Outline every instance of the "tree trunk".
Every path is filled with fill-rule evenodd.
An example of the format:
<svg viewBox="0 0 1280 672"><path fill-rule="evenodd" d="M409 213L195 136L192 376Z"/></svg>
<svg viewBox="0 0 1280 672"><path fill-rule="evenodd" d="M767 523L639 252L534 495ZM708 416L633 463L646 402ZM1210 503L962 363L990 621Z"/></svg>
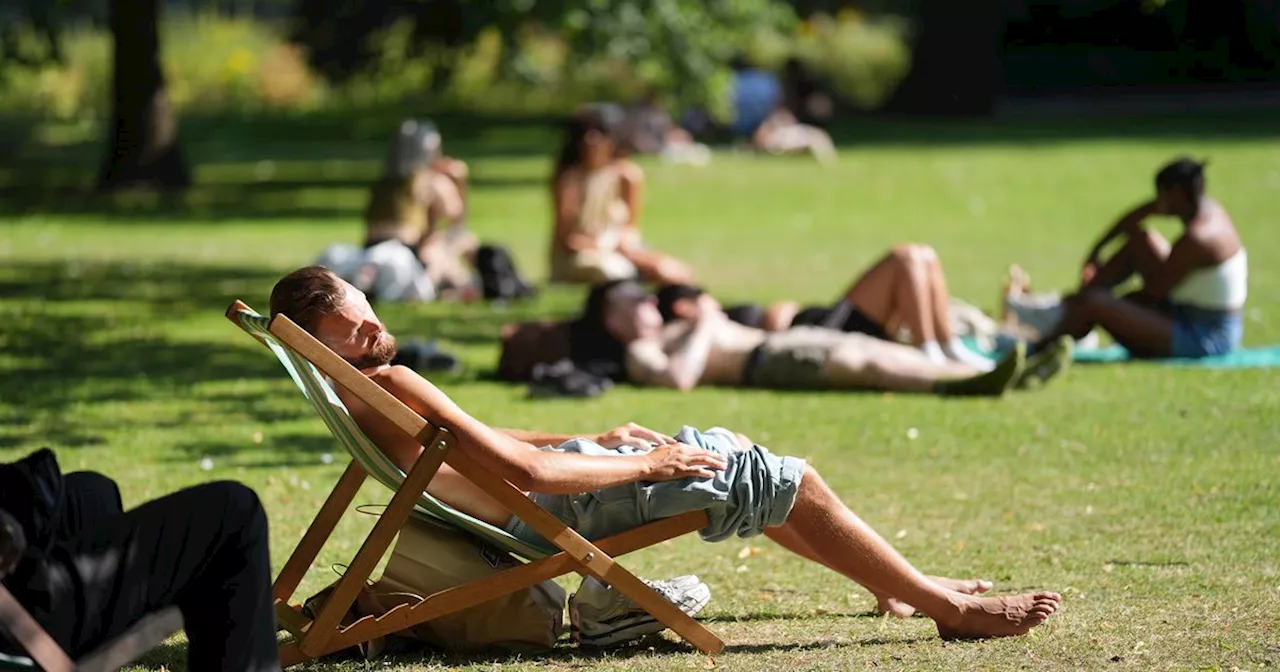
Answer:
<svg viewBox="0 0 1280 672"><path fill-rule="evenodd" d="M158 30L159 0L110 0L109 23L114 38L113 57L113 99L112 121L106 154L98 178L98 187L102 190L115 190L128 188L181 189L190 185L190 174L179 147L177 123L167 94L160 60Z"/></svg>
<svg viewBox="0 0 1280 672"><path fill-rule="evenodd" d="M884 109L889 112L914 115L964 116L991 114L996 96L1003 85L1003 73L1000 58L1001 43L1007 15L1004 0L975 0L968 2L953 0L922 0L918 11L911 69Z"/></svg>

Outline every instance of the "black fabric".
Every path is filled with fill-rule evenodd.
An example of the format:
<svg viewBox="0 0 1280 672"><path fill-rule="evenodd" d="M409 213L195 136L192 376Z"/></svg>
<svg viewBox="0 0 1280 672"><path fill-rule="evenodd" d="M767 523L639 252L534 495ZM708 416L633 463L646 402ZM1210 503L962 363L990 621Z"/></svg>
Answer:
<svg viewBox="0 0 1280 672"><path fill-rule="evenodd" d="M627 382L626 366L627 347L605 328L605 315L609 296L618 292L644 293L643 288L635 280L621 279L594 285L588 293L581 316L569 325L570 357L576 367L591 374L609 379L615 382Z"/></svg>
<svg viewBox="0 0 1280 672"><path fill-rule="evenodd" d="M552 397L591 398L599 396L613 387L613 380L580 368L570 359L564 359L550 364L538 364L533 367L532 381L529 387L529 395L535 397Z"/></svg>
<svg viewBox="0 0 1280 672"><path fill-rule="evenodd" d="M439 348L435 341L428 341L412 340L398 347L396 354L390 363L394 366L399 365L405 366L421 373L429 373L447 371L455 371L461 368L461 362L457 357Z"/></svg>
<svg viewBox="0 0 1280 672"><path fill-rule="evenodd" d="M764 326L766 312L764 307L757 304L746 303L727 307L723 309L726 315L731 321L750 327L760 329Z"/></svg>
<svg viewBox="0 0 1280 672"><path fill-rule="evenodd" d="M233 482L207 483L166 496L124 513L120 508L120 497L114 483L99 474L73 474L66 477L65 514L60 520L48 556L5 579L4 584L58 643L76 658L119 636L143 617L175 604L181 610L189 643L189 670L194 672L279 670L272 599L266 515L252 490Z"/></svg>
<svg viewBox="0 0 1280 672"><path fill-rule="evenodd" d="M847 301L842 301L832 307L810 306L799 311L793 319L790 326L814 326L832 329L848 333L862 333L883 340L893 340L881 325L868 317Z"/></svg>
<svg viewBox="0 0 1280 672"><path fill-rule="evenodd" d="M9 513L21 526L26 544L24 558L18 570L33 562L37 562L45 556L57 535L63 513L65 483L53 451L46 448L35 452L13 463L0 464L0 508Z"/></svg>
<svg viewBox="0 0 1280 672"><path fill-rule="evenodd" d="M501 299L514 299L531 298L537 295L536 289L521 277L509 252L502 246L486 244L479 247L476 253L475 262L476 270L480 277L484 296L488 300Z"/></svg>

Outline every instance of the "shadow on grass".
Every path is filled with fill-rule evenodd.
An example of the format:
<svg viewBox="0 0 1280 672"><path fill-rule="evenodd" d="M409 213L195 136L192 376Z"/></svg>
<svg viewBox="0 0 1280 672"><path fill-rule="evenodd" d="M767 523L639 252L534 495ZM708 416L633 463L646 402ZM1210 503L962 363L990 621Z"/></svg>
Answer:
<svg viewBox="0 0 1280 672"><path fill-rule="evenodd" d="M28 439L71 447L102 444L104 431L125 430L144 422L152 427L181 426L186 418L159 416L143 419L111 412L108 419L95 419L91 427L77 417L84 406L191 398L193 386L210 382L279 378L278 365L254 350L201 339L177 338L167 331L175 322L195 316L219 316L233 297L251 287L258 293L276 274L263 268L194 266L177 264L138 265L72 262L12 263L0 270L0 294L5 300L0 344L7 361L0 394L9 411L0 421L0 445L17 445L13 434L34 428L39 432ZM264 414L262 421L276 419L278 411L248 393L234 401L239 410Z"/></svg>
<svg viewBox="0 0 1280 672"><path fill-rule="evenodd" d="M181 436L173 456L175 462L206 457L221 459L245 452L243 467L262 468L316 463L323 453L333 453L335 445L318 424L315 432L273 431L274 426L313 415L273 356L220 317L233 299L258 297L279 278L278 270L264 267L165 263L142 264L75 260L46 262L13 261L0 270L0 352L4 355L0 394L0 449L35 444L79 448L103 445L144 427L180 433L194 412L261 429L263 445L220 438ZM534 318L555 300L513 304L500 312L487 304L386 306L401 339L436 338L464 344L493 343L506 321ZM455 378L476 377L475 370Z"/></svg>
<svg viewBox="0 0 1280 672"><path fill-rule="evenodd" d="M367 661L353 653L339 653L305 664L293 669L328 670L361 669L374 666L419 665L441 666L450 669L463 666L537 661L544 664L587 667L599 664L633 664L638 667L661 656L701 655L695 648L660 635L651 635L621 646L604 649L582 648L563 640L551 651L524 655L497 651L471 654L452 654L410 644L392 644L407 647L382 656L375 661ZM927 636L892 638L875 637L846 642L824 640L801 642L762 642L747 644L728 644L722 655L744 654L798 653L844 648L856 648L920 643L937 639ZM188 669L186 660L187 644L180 641L168 641L139 658L138 664L146 667L181 672Z"/></svg>
<svg viewBox="0 0 1280 672"><path fill-rule="evenodd" d="M96 196L89 190L100 159L100 140L95 138L55 145L40 140L40 119L0 118L0 139L9 149L0 160L0 215L53 213L135 221L242 220L360 218L365 190L381 163L386 141L404 112L397 108L366 111L323 111L308 115L223 117L189 115L183 119L184 146L194 165L242 164L233 180L220 182L198 175L198 184L181 197ZM1270 113L1239 112L1208 115L1168 115L1099 119L1056 116L1030 119L934 120L869 116L840 119L830 129L837 142L850 148L978 145L1039 144L1105 140L1218 141L1273 139L1278 135ZM559 137L555 117L446 114L435 117L446 139L447 152L468 160L494 156L551 156ZM478 189L542 187L546 175L490 176L474 169L471 182ZM290 164L276 180L271 164ZM330 162L343 164L331 173Z"/></svg>
<svg viewBox="0 0 1280 672"><path fill-rule="evenodd" d="M155 223L170 226L196 220L201 227L220 220L261 221L283 219L346 219L358 221L362 218L367 189L373 179L347 179L318 176L312 180L276 180L212 183L198 183L182 194L98 194L84 184L83 176L65 169L44 169L34 165L9 184L0 184L0 215L17 216L36 213L92 216L96 219L140 224ZM471 180L472 188L493 189L522 188L544 185L541 177L476 177ZM346 192L335 196L324 191Z"/></svg>

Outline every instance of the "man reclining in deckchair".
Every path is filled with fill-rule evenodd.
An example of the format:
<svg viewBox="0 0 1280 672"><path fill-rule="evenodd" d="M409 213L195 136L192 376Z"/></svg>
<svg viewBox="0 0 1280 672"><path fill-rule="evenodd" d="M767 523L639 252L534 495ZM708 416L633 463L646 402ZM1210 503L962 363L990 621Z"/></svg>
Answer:
<svg viewBox="0 0 1280 672"><path fill-rule="evenodd" d="M845 505L804 460L775 455L738 434L717 428L703 433L686 426L674 439L633 425L601 435L558 435L492 428L467 414L435 386L408 368L388 365L395 353L395 341L375 315L362 294L326 269L308 266L286 276L272 289L271 315L284 314L430 422L450 428L459 448L590 540L602 538L655 520L694 510L706 510L711 523L699 533L708 542L764 534L786 548L858 582L878 597L882 608L903 616L919 611L933 619L945 639L1020 635L1045 621L1059 609L1060 595L1048 591L1001 597L977 596L991 586L987 582L929 578L918 571ZM534 543L545 543L489 495L443 464L428 492L457 509ZM367 436L402 469L409 470L424 447L344 389L337 393Z"/></svg>

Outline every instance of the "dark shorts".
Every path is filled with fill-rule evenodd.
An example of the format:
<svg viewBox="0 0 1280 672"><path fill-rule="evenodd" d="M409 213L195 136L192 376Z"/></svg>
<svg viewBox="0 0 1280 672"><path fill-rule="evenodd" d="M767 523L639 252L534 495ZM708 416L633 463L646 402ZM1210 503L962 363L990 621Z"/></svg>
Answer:
<svg viewBox="0 0 1280 672"><path fill-rule="evenodd" d="M791 326L820 326L848 333L862 333L884 341L893 340L881 325L870 318L850 304L842 302L833 307L810 306L803 309L794 317Z"/></svg>

